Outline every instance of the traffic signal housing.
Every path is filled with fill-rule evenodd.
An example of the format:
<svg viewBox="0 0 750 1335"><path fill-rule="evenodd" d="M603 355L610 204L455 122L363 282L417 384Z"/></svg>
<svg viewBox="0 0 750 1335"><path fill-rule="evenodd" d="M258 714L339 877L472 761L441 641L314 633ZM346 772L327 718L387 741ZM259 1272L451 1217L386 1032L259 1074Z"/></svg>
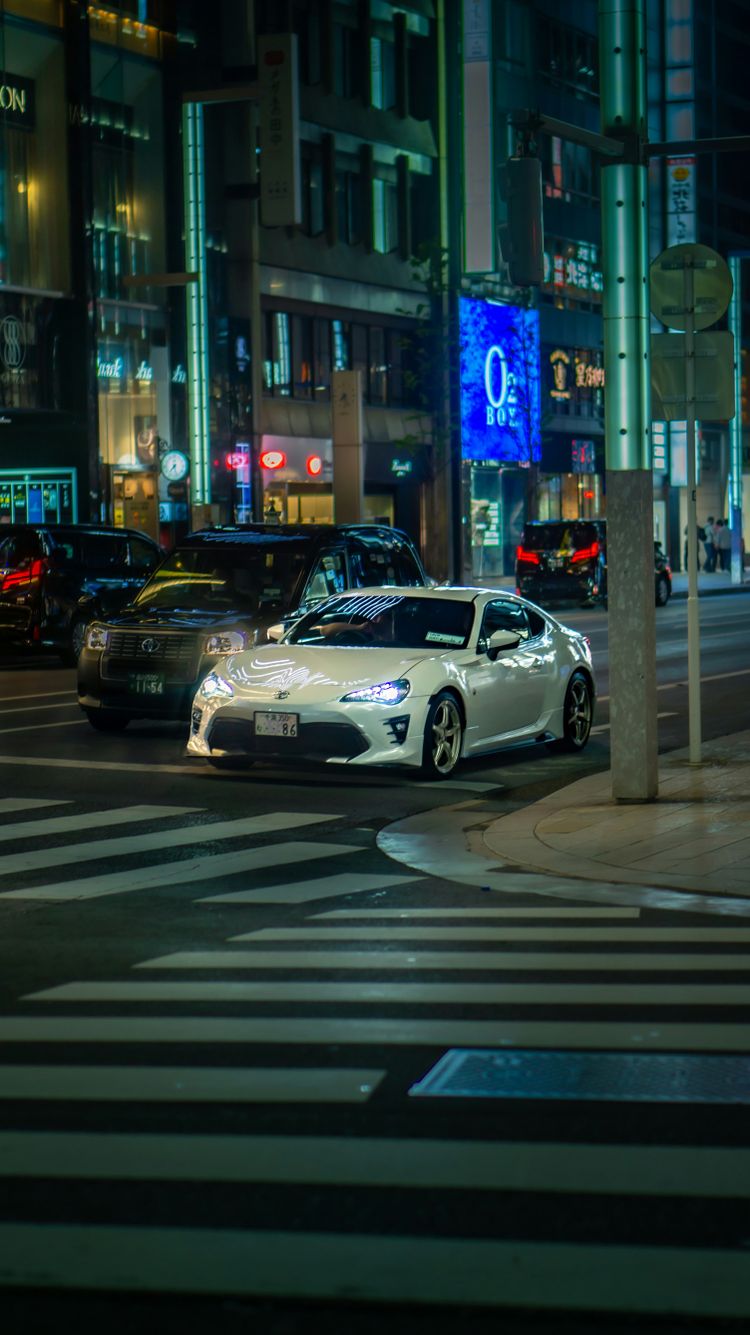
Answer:
<svg viewBox="0 0 750 1335"><path fill-rule="evenodd" d="M533 157L511 157L499 171L500 195L506 206L506 219L498 228L501 256L507 265L511 282L518 286L540 286L544 277L544 242L541 161Z"/></svg>

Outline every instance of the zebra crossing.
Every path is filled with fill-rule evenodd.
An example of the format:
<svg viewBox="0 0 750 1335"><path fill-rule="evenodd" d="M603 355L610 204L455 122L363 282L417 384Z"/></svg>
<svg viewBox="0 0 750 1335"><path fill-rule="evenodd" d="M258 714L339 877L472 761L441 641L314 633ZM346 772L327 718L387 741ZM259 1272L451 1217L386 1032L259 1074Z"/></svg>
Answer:
<svg viewBox="0 0 750 1335"><path fill-rule="evenodd" d="M396 1303L433 1303L743 1318L750 1315L750 1257L741 1239L750 1183L750 1146L721 1138L722 1106L714 1104L715 1140L692 1143L652 1130L635 1144L627 1095L616 1135L602 1115L546 1118L534 1133L496 1106L478 1138L464 1116L474 1100L452 1099L450 1120L434 1121L429 1098L412 1099L417 1085L449 1050L488 1049L525 1059L536 1054L668 1055L735 1063L750 1051L750 928L697 926L637 907L542 901L493 904L465 887L439 887L381 857L382 870L357 871L364 845L347 831L316 838L316 825L337 826L335 814L278 812L229 820L193 807L123 807L91 817L62 801L0 807L0 841L29 840L29 849L0 863L0 911L20 897L55 903L183 884L202 925L192 947L136 959L115 977L69 978L24 994L15 1013L0 1016L0 1181L7 1185L42 1179L48 1186L49 1214L0 1221L0 1284L107 1289ZM183 1189L191 1182L249 1189L247 1220L206 1220ZM158 1220L133 1221L129 1187L157 1182L166 1204ZM727 1242L717 1247L695 1212L698 1203L728 1211ZM241 1110L243 1133L217 1134L217 1116L226 1108ZM84 1203L97 1188L107 1203L106 1229L89 1217ZM270 1134L262 1110L287 1110L283 1131ZM594 1227L604 1200L614 1223L611 1240ZM549 1225L552 1198L569 1221L562 1233ZM159 1109L180 1108L179 1130L166 1130ZM439 1214L449 1200L451 1225L431 1226L430 1200ZM217 940L210 909L220 904L228 927ZM163 858L140 867L121 866L136 852ZM640 1221L636 1234L618 1229L619 1211ZM81 878L78 867L102 859L106 869ZM267 925L272 905L283 908L282 925ZM119 834L130 823L148 825L147 834ZM205 881L238 878L210 894ZM41 843L16 832L35 825ZM33 884L57 867L55 883ZM750 1081L735 1100L750 1103Z"/></svg>

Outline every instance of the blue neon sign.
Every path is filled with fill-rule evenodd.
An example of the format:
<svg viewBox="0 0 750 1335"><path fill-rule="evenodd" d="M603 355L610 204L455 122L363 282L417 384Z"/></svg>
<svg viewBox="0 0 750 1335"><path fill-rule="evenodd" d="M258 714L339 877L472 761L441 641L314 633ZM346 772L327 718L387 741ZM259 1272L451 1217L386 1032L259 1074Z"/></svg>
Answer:
<svg viewBox="0 0 750 1335"><path fill-rule="evenodd" d="M539 314L534 310L460 297L459 304L461 431L463 457L468 460L494 461L526 466L541 459L541 412Z"/></svg>

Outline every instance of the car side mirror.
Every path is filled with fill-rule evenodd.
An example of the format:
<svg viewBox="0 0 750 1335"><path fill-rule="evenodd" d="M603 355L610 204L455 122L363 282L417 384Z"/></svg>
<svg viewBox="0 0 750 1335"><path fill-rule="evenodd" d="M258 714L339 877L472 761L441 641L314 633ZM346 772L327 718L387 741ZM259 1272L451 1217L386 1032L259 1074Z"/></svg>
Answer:
<svg viewBox="0 0 750 1335"><path fill-rule="evenodd" d="M503 650L508 650L515 649L519 644L521 640L521 636L515 631L501 629L496 631L491 635L487 649L488 657L494 661Z"/></svg>
<svg viewBox="0 0 750 1335"><path fill-rule="evenodd" d="M271 642L276 643L280 641L285 631L285 627L283 623L277 623L267 628L266 633L267 640Z"/></svg>

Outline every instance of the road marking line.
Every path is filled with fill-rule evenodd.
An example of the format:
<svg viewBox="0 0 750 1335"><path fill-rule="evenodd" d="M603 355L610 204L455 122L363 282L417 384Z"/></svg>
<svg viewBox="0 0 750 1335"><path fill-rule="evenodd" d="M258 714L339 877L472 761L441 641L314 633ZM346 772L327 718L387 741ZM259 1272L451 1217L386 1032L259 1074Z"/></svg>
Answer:
<svg viewBox="0 0 750 1335"><path fill-rule="evenodd" d="M0 1042L36 1043L191 1044L225 1045L232 1044L351 1045L513 1048L635 1050L750 1052L750 1027L745 1023L657 1023L651 1018L643 1022L576 1022L422 1018L297 1017L215 1018L188 1016L174 1017L36 1017L0 1017Z"/></svg>
<svg viewBox="0 0 750 1335"><path fill-rule="evenodd" d="M73 799L1 798L0 803L0 814L8 814L39 809L57 805L71 805Z"/></svg>
<svg viewBox="0 0 750 1335"><path fill-rule="evenodd" d="M51 900L61 902L102 897L122 893L179 885L192 892L196 882L298 862L362 852L360 847L328 843L292 842L285 845L269 846L166 863L160 862L125 871L0 893L0 899Z"/></svg>
<svg viewBox="0 0 750 1335"><path fill-rule="evenodd" d="M45 770L54 768L111 771L122 773L126 772L191 774L195 776L212 777L212 772L199 760L195 765L157 764L112 761L82 760L6 755L1 755L0 763L44 768Z"/></svg>
<svg viewBox="0 0 750 1335"><path fill-rule="evenodd" d="M327 920L373 918L379 919L470 918L503 919L507 918L554 919L603 919L628 920L639 919L640 908L618 907L614 908L554 907L466 907L457 908L382 908L346 909L322 912L312 915L314 921Z"/></svg>
<svg viewBox="0 0 750 1335"><path fill-rule="evenodd" d="M68 726L79 726L87 723L87 719L77 719L72 720L55 722L46 722L41 724L31 725L24 725L16 727L6 728L0 728L0 734L5 734L16 733L21 731L38 730L43 730Z"/></svg>
<svg viewBox="0 0 750 1335"><path fill-rule="evenodd" d="M742 669L725 673L705 675L700 677L700 682L709 682L729 679L747 675L750 675L750 669ZM687 680L681 680L679 681L660 684L656 686L657 691L669 690L683 687L687 688L689 684ZM597 695L597 701L602 702L608 701L612 698L608 695Z"/></svg>
<svg viewBox="0 0 750 1335"><path fill-rule="evenodd" d="M746 1199L750 1193L750 1150L692 1146L554 1143L404 1139L340 1136L272 1136L0 1131L0 1178L18 1177L223 1182L260 1182L412 1188L503 1190ZM373 1084L383 1072L335 1072ZM192 1079L196 1071L175 1071ZM143 1069L143 1077L162 1068Z"/></svg>
<svg viewBox="0 0 750 1335"><path fill-rule="evenodd" d="M271 887L244 890L237 892L204 897L195 902L202 903L305 903L319 899L341 896L345 894L370 892L380 889L390 888L424 879L419 873L409 873L404 875L343 873Z"/></svg>
<svg viewBox="0 0 750 1335"><path fill-rule="evenodd" d="M194 969L229 970L293 969L298 970L366 970L375 973L394 970L513 972L529 970L543 972L634 972L649 971L702 972L749 971L750 954L729 955L630 953L592 953L513 951L390 951L304 950L252 951L235 949L230 951L180 952L133 966L137 968L186 970Z"/></svg>
<svg viewBox="0 0 750 1335"><path fill-rule="evenodd" d="M308 813L273 812L265 814L192 826L184 825L172 830L160 830L153 833L96 840L49 849L35 849L8 856L4 855L0 867L0 876L5 877L12 874L68 864L111 859L122 856L221 841L226 839L269 834L342 818L328 813Z"/></svg>
<svg viewBox="0 0 750 1335"><path fill-rule="evenodd" d="M20 695L14 695L6 697L0 697L0 703L9 703L17 700L34 699L42 699L63 696L73 695L76 699L77 704L77 691L73 690L66 690L64 691L58 691L39 693L27 693Z"/></svg>
<svg viewBox="0 0 750 1335"><path fill-rule="evenodd" d="M39 712L43 710L58 710L66 708L79 708L77 700L69 702L61 702L57 704L48 704L42 705L24 706L14 709L0 711L0 718L5 718L10 716L15 713L28 712Z"/></svg>
<svg viewBox="0 0 750 1335"><path fill-rule="evenodd" d="M19 1066L0 1066L2 1085L1 1099L32 1099L69 1101L208 1102L212 1103L265 1102L315 1103L320 1102L363 1103L384 1079L385 1071L348 1068L204 1068L153 1066L146 1067L85 1065Z"/></svg>
<svg viewBox="0 0 750 1335"><path fill-rule="evenodd" d="M447 779L441 786L447 788L465 790L471 792L484 793L507 787L503 782L496 782L464 780L455 780ZM404 785L411 788L435 791L435 783L428 781L411 781Z"/></svg>
<svg viewBox="0 0 750 1335"><path fill-rule="evenodd" d="M0 826L0 841L21 840L29 837L34 840L40 837L71 832L82 829L94 829L141 821L159 820L199 812L203 808L176 806L157 806L144 804L135 806L23 822ZM71 859L65 858L66 848L60 848L48 853L54 863L81 859L79 852ZM102 857L109 856L112 841L101 841ZM13 861L4 854L0 867L0 874L5 874L7 861ZM137 841L142 848L142 838Z"/></svg>
<svg viewBox="0 0 750 1335"><path fill-rule="evenodd" d="M460 1305L626 1312L651 1312L708 1316L746 1317L750 1312L750 1254L697 1247L677 1248L456 1237L423 1237L346 1233L108 1225L32 1224L14 1222L0 1226L3 1283L10 1286L108 1291L275 1295L291 1298L318 1298Z"/></svg>
<svg viewBox="0 0 750 1335"><path fill-rule="evenodd" d="M601 983L534 983L526 984L356 981L352 982L279 982L265 980L248 982L77 982L64 984L23 996L23 1001L50 1002L207 1002L334 1003L424 1005L440 1004L498 1006L523 1005L649 1006L750 1006L750 985L681 983L615 984L609 981Z"/></svg>
<svg viewBox="0 0 750 1335"><path fill-rule="evenodd" d="M390 941L399 940L440 942L449 945L457 941L478 941L483 943L513 941L605 942L613 944L624 943L689 942L696 945L720 942L731 944L750 944L750 928L620 927L483 927L435 927L418 925L414 927L392 927L384 923L383 927L347 926L333 927L267 928L231 937L231 941L252 941L261 944L269 941L314 943L318 941Z"/></svg>
<svg viewBox="0 0 750 1335"><path fill-rule="evenodd" d="M610 730L612 724L608 723L595 726L591 728L591 734L598 734ZM661 719L678 716L679 711L665 711L657 713L657 719Z"/></svg>

